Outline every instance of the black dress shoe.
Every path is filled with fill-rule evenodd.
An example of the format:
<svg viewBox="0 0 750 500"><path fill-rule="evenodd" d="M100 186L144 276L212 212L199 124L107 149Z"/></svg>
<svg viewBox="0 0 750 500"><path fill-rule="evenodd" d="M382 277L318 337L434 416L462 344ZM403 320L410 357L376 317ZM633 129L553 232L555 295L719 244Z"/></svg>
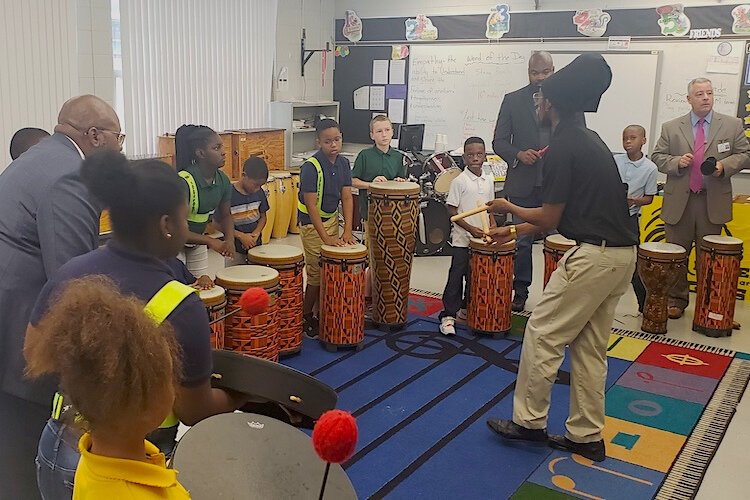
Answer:
<svg viewBox="0 0 750 500"><path fill-rule="evenodd" d="M526 300L518 298L513 300L511 306L511 310L514 312L520 312L524 311L525 304Z"/></svg>
<svg viewBox="0 0 750 500"><path fill-rule="evenodd" d="M529 429L519 425L510 420L488 419L487 424L491 429L506 439L517 440L522 440L536 442L545 442L548 438L547 433L545 429Z"/></svg>
<svg viewBox="0 0 750 500"><path fill-rule="evenodd" d="M553 435L549 437L549 445L554 448L577 454L583 457L597 462L601 462L605 460L606 456L604 441L600 440L595 442L587 443L577 443L570 440L566 437L561 435Z"/></svg>
<svg viewBox="0 0 750 500"><path fill-rule="evenodd" d="M303 317L303 332L306 337L313 339L317 339L319 332L319 322L314 316L310 315L309 317Z"/></svg>

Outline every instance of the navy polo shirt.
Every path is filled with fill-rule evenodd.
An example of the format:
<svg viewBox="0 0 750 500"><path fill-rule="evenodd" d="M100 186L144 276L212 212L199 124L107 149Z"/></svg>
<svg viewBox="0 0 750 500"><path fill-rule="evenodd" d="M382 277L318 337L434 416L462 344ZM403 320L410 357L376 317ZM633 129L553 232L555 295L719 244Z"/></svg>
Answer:
<svg viewBox="0 0 750 500"><path fill-rule="evenodd" d="M91 275L104 275L110 278L124 295L133 295L144 302L148 302L167 282L177 279L167 263L154 257L133 252L125 248L115 240L110 240L106 245L86 254L74 258L61 267L45 285L35 304L30 321L32 325L37 325L66 283L71 280ZM187 297L167 318L175 331L177 341L183 352L183 375L182 386L196 386L208 380L212 372L212 352L210 344L210 331L206 309L196 292Z"/></svg>
<svg viewBox="0 0 750 500"><path fill-rule="evenodd" d="M352 179L350 162L340 154L332 165L326 155L319 150L314 156L320 163L324 178L323 186L322 211L332 213L338 209L342 189L347 186L351 187ZM317 171L314 165L307 161L301 166L300 175L300 184L299 201L304 203L303 193L317 193ZM298 212L298 224L303 225L312 224L309 215Z"/></svg>

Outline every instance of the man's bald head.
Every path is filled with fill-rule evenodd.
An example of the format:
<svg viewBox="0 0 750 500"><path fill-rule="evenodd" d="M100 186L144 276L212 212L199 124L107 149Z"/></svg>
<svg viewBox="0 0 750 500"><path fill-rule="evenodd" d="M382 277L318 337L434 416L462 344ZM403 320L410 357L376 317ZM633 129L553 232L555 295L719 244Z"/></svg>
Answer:
<svg viewBox="0 0 750 500"><path fill-rule="evenodd" d="M538 86L555 71L552 56L549 52L543 51L536 51L531 54L529 61L528 71L530 84Z"/></svg>
<svg viewBox="0 0 750 500"><path fill-rule="evenodd" d="M103 148L118 151L122 148L117 140L121 130L119 119L113 108L105 101L93 95L83 95L69 99L63 105L58 116L58 124L54 130L68 136L79 146L86 156L93 150Z"/></svg>

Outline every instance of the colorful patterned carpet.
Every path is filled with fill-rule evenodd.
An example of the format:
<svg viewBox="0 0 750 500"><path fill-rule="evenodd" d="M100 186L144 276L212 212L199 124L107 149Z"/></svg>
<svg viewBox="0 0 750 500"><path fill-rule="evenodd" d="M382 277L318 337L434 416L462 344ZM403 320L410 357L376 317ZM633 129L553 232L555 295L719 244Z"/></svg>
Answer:
<svg viewBox="0 0 750 500"><path fill-rule="evenodd" d="M542 446L503 442L484 425L488 416L511 416L512 397L526 316L515 316L512 335L506 339L478 338L460 326L458 335L446 338L438 333L438 321L434 318L441 308L439 297L413 293L410 298L410 321L403 331L391 333L367 330L364 349L328 353L317 342L306 339L302 354L283 361L328 383L339 392L339 406L357 416L360 434L357 452L345 467L360 498L588 498L693 498L750 378L750 355L622 330L613 331L609 348L609 368L606 397L606 462L596 463ZM561 368L552 395L549 428L551 433L563 433L569 398L569 366L567 360Z"/></svg>

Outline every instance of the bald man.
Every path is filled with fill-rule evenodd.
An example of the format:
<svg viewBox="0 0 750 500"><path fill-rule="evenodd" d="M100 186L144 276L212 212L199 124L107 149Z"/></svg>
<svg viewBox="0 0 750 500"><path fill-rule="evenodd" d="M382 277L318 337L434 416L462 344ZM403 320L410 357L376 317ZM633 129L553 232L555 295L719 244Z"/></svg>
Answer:
<svg viewBox="0 0 750 500"><path fill-rule="evenodd" d="M40 434L49 416L55 385L30 382L23 377L24 365L22 351L25 333L31 310L42 287L55 270L72 258L92 250L98 245L98 222L100 210L79 179L79 169L83 158L97 150L120 150L124 138L117 115L109 104L95 96L86 95L71 99L62 106L53 135L45 139L10 164L0 175L0 300L0 452L0 484L3 498L38 498L35 459Z"/></svg>
<svg viewBox="0 0 750 500"><path fill-rule="evenodd" d="M551 132L549 125L540 123L537 118L533 96L540 88L541 83L555 72L552 56L547 52L533 52L530 57L528 67L529 85L506 95L502 101L496 125L492 149L505 160L509 166L504 187L504 192L507 199L517 206L528 208L541 208L541 197L543 154L543 149L549 144ZM532 246L535 234L528 234L517 238L517 251L514 264L514 295L512 306L513 311L523 311L532 279ZM526 222L514 215L512 223L519 224Z"/></svg>

